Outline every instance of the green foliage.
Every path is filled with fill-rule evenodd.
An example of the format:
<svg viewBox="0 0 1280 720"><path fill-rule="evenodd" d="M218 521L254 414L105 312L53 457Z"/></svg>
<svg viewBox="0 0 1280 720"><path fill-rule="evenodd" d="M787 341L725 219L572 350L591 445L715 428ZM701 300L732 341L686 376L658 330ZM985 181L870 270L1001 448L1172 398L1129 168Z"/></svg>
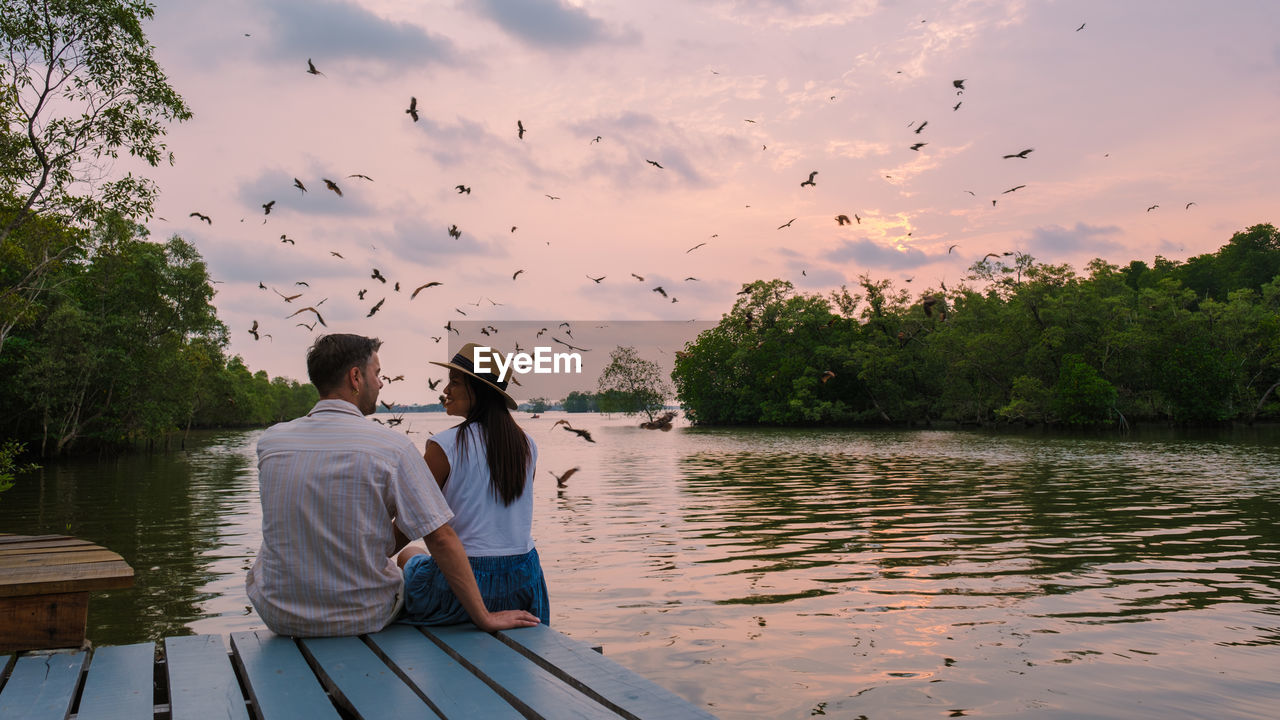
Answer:
<svg viewBox="0 0 1280 720"><path fill-rule="evenodd" d="M1069 425L1083 426L1104 424L1111 420L1117 396L1116 389L1079 355L1069 354L1062 359L1059 377L1053 389L1052 405L1057 418Z"/></svg>
<svg viewBox="0 0 1280 720"><path fill-rule="evenodd" d="M656 413L662 409L670 392L662 377L657 364L639 357L633 346L619 346L610 354L610 361L598 380L599 393L598 402L600 412L620 412L628 415L643 413L652 421Z"/></svg>
<svg viewBox="0 0 1280 720"><path fill-rule="evenodd" d="M12 487L16 476L28 472L39 469L39 466L33 463L19 464L17 459L25 452L25 444L9 439L0 444L0 494Z"/></svg>
<svg viewBox="0 0 1280 720"><path fill-rule="evenodd" d="M154 12L143 0L0 0L0 51L6 60L0 66L0 170L0 250L9 271L0 287L0 350L14 326L30 320L34 305L48 288L47 277L72 255L84 249L82 231L113 215L133 219L151 214L156 192L153 182L130 175L108 180L111 162L125 152L154 166L173 159L162 141L167 123L189 119L192 115L180 96L170 87L141 26ZM42 227L24 227L41 221L66 229L53 233Z"/></svg>
<svg viewBox="0 0 1280 720"><path fill-rule="evenodd" d="M543 397L537 397L539 398L534 398L528 402L528 411L535 413L541 413L546 411L549 407L549 403L547 399Z"/></svg>
<svg viewBox="0 0 1280 720"><path fill-rule="evenodd" d="M574 413L596 412L599 410L599 406L596 394L578 391L572 391L561 401L561 405L565 412Z"/></svg>
<svg viewBox="0 0 1280 720"><path fill-rule="evenodd" d="M960 287L929 289L915 297L887 282L861 277L857 295L844 289L828 298L795 293L790 283L779 280L751 282L721 321L678 353L672 379L686 415L694 424L962 423L1023 422L1097 426L1132 420L1200 423L1280 418L1280 239L1272 225L1258 225L1236 234L1218 253L1197 256L1184 265L1158 256L1151 266L1136 260L1123 268L1094 259L1083 277L1066 265L1038 264L1029 255L991 256L974 265Z"/></svg>
<svg viewBox="0 0 1280 720"><path fill-rule="evenodd" d="M139 227L112 216L93 230L95 251L81 261L65 263L49 277L51 287L30 325L13 332L10 350L0 357L0 370L13 380L0 390L0 426L6 434L29 444L41 455L69 453L78 447L114 448L152 441L172 431L207 425L262 425L307 413L317 397L314 387L250 372L237 357L225 359L226 331L211 303L214 292L203 261L192 245L177 236L163 243L147 242Z"/></svg>

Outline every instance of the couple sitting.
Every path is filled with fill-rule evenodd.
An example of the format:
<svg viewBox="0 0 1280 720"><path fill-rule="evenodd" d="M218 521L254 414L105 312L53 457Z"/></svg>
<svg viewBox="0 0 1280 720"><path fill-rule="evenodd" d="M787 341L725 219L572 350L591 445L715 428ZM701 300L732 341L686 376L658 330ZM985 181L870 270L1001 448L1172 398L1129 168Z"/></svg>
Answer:
<svg viewBox="0 0 1280 720"><path fill-rule="evenodd" d="M428 624L471 622L486 631L550 623L546 584L531 534L536 446L509 414L517 405L496 377L474 373L476 344L466 344L450 363L433 363L450 369L442 401L447 413L464 419L460 425L432 436L422 457L408 436L366 420L376 409L380 387L379 340L351 334L331 334L318 338L307 355L308 375L322 397L307 416L266 429L257 446L262 515L262 546L246 580L247 594L265 624L276 634L310 637L374 633L395 620ZM408 543L422 537L429 554Z"/></svg>

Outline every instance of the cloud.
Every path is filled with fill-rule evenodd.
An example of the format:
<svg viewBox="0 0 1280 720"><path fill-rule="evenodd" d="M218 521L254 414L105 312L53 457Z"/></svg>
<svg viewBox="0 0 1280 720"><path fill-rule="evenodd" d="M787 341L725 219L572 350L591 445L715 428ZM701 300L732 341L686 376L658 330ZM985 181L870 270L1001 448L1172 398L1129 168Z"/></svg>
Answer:
<svg viewBox="0 0 1280 720"><path fill-rule="evenodd" d="M615 31L583 9L559 0L479 0L472 5L480 14L496 23L506 32L530 45L547 49L563 49L574 50L598 44L617 44L637 42L640 36L633 30Z"/></svg>
<svg viewBox="0 0 1280 720"><path fill-rule="evenodd" d="M864 238L856 240L845 240L831 252L827 254L827 260L838 263L855 263L859 265L894 270L915 268L930 262L933 258L918 249L888 247L880 245L869 239Z"/></svg>
<svg viewBox="0 0 1280 720"><path fill-rule="evenodd" d="M272 42L264 45L274 57L312 57L322 73L326 62L337 60L377 60L401 67L408 63L420 66L425 63L457 64L457 50L448 38L430 33L416 25L384 19L353 3L336 0L279 0L258 6L266 14Z"/></svg>
<svg viewBox="0 0 1280 720"><path fill-rule="evenodd" d="M1031 255L1038 257L1059 257L1074 253L1089 253L1100 257L1107 253L1113 253L1124 249L1123 245L1108 238L1122 232L1118 226L1092 226L1078 222L1071 229L1056 225L1036 228L1023 243Z"/></svg>
<svg viewBox="0 0 1280 720"><path fill-rule="evenodd" d="M756 0L733 0L718 4L717 11L725 20L752 25L766 25L789 30L814 27L846 25L872 16L879 8L880 0Z"/></svg>

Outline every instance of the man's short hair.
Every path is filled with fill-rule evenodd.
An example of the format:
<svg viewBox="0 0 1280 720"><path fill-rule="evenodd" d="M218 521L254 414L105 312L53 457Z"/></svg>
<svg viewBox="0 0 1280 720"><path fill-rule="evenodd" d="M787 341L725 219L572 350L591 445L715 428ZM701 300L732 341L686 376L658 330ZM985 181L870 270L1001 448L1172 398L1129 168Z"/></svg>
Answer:
<svg viewBox="0 0 1280 720"><path fill-rule="evenodd" d="M358 366L364 366L381 346L381 340L354 334L336 333L320 336L313 344L307 353L307 369L310 380L321 396L328 394L339 387L350 368Z"/></svg>

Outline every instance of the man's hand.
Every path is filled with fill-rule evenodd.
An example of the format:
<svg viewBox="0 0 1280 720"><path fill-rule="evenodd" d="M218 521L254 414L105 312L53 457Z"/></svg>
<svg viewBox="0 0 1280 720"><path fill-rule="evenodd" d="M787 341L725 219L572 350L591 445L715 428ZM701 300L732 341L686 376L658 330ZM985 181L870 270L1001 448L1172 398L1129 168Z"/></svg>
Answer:
<svg viewBox="0 0 1280 720"><path fill-rule="evenodd" d="M479 621L475 622L480 629L489 632L521 627L531 627L540 624L539 618L524 610L510 610L506 611L490 612L483 623Z"/></svg>

